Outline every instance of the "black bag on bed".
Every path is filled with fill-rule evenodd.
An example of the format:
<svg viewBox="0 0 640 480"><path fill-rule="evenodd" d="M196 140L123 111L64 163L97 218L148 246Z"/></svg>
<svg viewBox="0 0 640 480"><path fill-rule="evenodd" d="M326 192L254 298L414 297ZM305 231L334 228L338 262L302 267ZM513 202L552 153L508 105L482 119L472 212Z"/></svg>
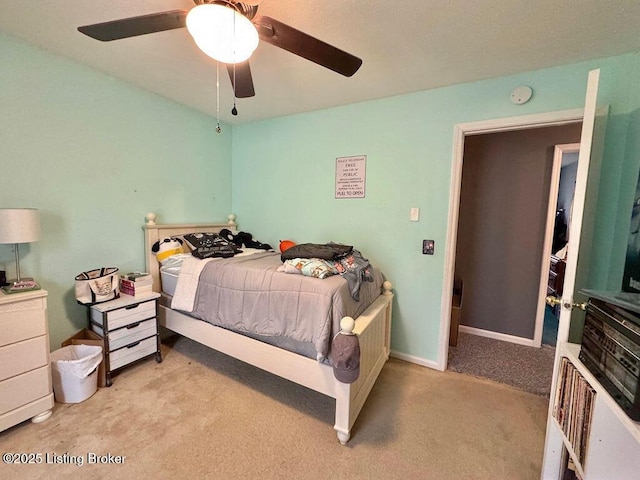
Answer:
<svg viewBox="0 0 640 480"><path fill-rule="evenodd" d="M293 246L284 251L281 255L281 260L284 261L296 258L317 258L325 260L333 261L351 253L354 248L351 246L333 243L323 244L304 243Z"/></svg>

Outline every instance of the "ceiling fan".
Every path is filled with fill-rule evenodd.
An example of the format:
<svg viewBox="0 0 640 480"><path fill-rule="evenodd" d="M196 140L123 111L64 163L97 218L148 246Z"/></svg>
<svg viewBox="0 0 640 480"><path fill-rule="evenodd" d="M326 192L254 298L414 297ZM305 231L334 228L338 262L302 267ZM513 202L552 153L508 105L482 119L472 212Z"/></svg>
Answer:
<svg viewBox="0 0 640 480"><path fill-rule="evenodd" d="M258 39L297 55L345 76L350 77L363 65L361 59L272 18L267 16L256 16L260 1L248 0L241 2L234 0L193 0L196 6L189 10L174 10L116 20L78 27L78 31L88 36L101 41L110 41L163 31L187 27L197 44L206 54L227 65L235 97L244 98L255 96L255 92L248 58L258 44ZM248 54L236 55L240 50L238 41L243 25L250 44ZM228 18L219 28L215 28L205 16L198 16L205 11ZM205 43L215 49L219 47L226 47L227 55L214 55L206 49ZM208 36L219 37L226 28L230 33L229 41ZM230 51L235 56L229 58Z"/></svg>

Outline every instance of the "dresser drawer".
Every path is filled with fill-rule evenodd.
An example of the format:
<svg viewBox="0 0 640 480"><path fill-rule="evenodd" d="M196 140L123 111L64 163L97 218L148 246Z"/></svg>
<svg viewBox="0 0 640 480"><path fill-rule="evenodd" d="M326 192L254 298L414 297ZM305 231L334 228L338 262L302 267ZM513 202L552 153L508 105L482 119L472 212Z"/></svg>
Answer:
<svg viewBox="0 0 640 480"><path fill-rule="evenodd" d="M0 348L0 381L37 368L48 365L49 361L49 346L47 338L45 335L35 338L11 344Z"/></svg>
<svg viewBox="0 0 640 480"><path fill-rule="evenodd" d="M0 382L0 415L40 398L47 396L52 392L52 386L49 365Z"/></svg>
<svg viewBox="0 0 640 480"><path fill-rule="evenodd" d="M109 347L109 350L112 351L131 344L137 341L156 334L157 332L157 327L156 318L153 318L139 322L136 322L115 330L110 330L107 335ZM104 338L104 330L100 327L96 325L92 325L92 330Z"/></svg>
<svg viewBox="0 0 640 480"><path fill-rule="evenodd" d="M47 331L46 314L46 310L42 308L42 302L35 301L40 307L37 309L4 311L0 311L0 347L27 339L39 336L46 335ZM20 304L33 303L31 302L20 302Z"/></svg>
<svg viewBox="0 0 640 480"><path fill-rule="evenodd" d="M108 327L110 331L130 324L156 316L156 304L155 300L150 300L144 302L138 303L114 310L106 312ZM92 321L99 325L103 326L103 314L95 309L91 309L91 317Z"/></svg>
<svg viewBox="0 0 640 480"><path fill-rule="evenodd" d="M0 298L0 316L6 313L13 312L31 312L34 310L46 310L46 292L42 290L36 291L31 295L29 294L17 294L3 295Z"/></svg>
<svg viewBox="0 0 640 480"><path fill-rule="evenodd" d="M157 337L155 335L151 337L132 344L110 353L110 369L114 370L153 353L157 352Z"/></svg>

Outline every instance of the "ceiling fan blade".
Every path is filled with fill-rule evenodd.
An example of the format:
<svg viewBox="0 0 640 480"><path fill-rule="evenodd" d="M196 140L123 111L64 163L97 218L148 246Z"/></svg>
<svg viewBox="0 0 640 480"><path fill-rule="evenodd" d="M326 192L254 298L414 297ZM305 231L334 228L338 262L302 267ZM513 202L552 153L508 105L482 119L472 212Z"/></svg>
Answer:
<svg viewBox="0 0 640 480"><path fill-rule="evenodd" d="M262 16L254 21L261 40L288 51L345 76L349 77L356 73L362 64L361 59L298 30L267 16Z"/></svg>
<svg viewBox="0 0 640 480"><path fill-rule="evenodd" d="M110 41L163 31L185 27L188 10L174 10L163 12L111 21L78 27L78 31L88 36L101 41Z"/></svg>
<svg viewBox="0 0 640 480"><path fill-rule="evenodd" d="M235 73L233 64L227 64L227 69L229 74L236 98L246 98L255 96L254 86L253 84L249 61L239 63L235 64Z"/></svg>

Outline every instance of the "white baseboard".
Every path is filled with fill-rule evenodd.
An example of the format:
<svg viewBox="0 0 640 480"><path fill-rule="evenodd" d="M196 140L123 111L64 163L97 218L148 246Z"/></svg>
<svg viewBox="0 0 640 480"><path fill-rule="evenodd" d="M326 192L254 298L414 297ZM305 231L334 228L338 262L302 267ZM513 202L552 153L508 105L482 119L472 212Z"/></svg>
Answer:
<svg viewBox="0 0 640 480"><path fill-rule="evenodd" d="M437 370L443 370L438 368L437 362L419 357L409 355L395 351L391 350L390 356L407 362L412 363L419 365Z"/></svg>
<svg viewBox="0 0 640 480"><path fill-rule="evenodd" d="M533 339L524 338L497 332L490 331L462 325L459 326L459 331L465 333L494 339L508 342L522 345L535 347L535 343Z"/></svg>

